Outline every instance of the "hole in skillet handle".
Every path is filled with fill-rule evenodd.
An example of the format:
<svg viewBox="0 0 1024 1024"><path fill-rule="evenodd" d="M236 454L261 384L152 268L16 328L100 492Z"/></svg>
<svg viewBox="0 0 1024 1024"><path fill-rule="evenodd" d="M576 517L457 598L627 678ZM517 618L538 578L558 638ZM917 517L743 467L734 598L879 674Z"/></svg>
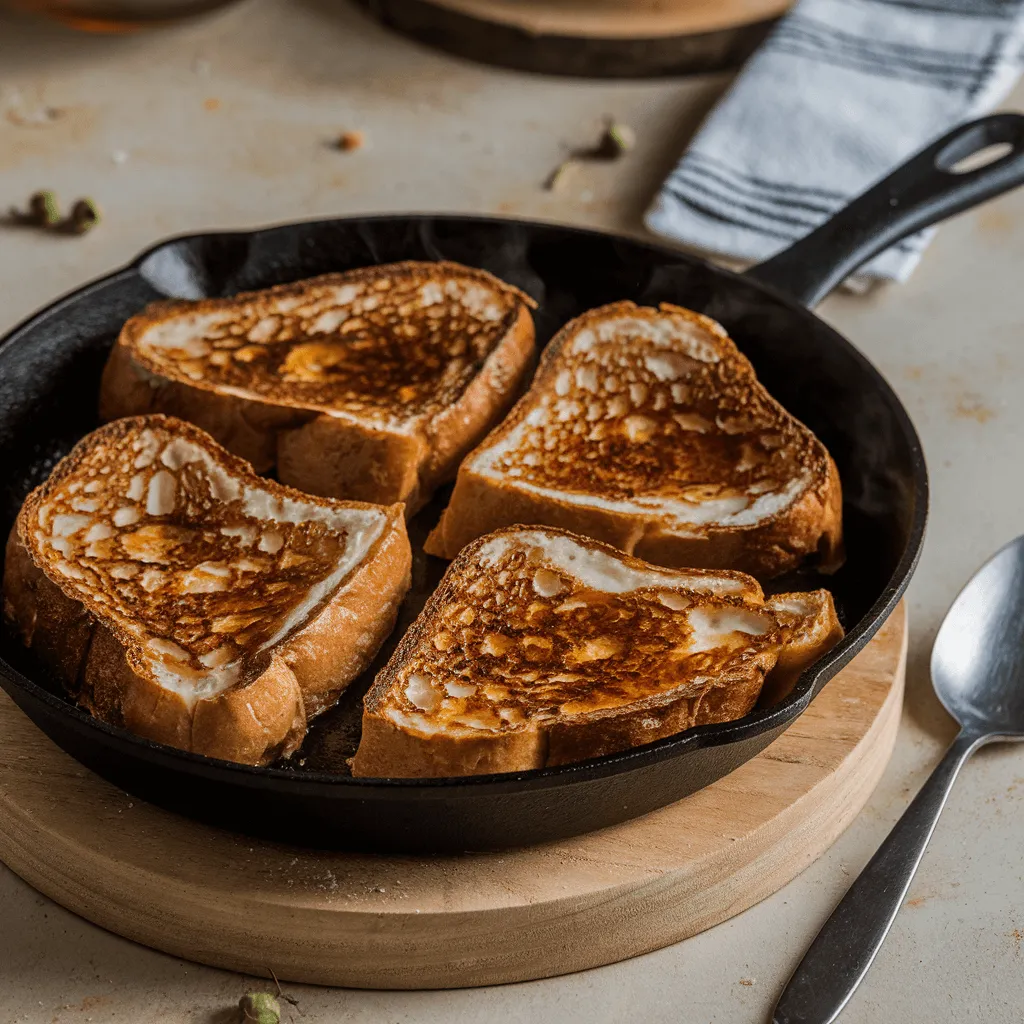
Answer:
<svg viewBox="0 0 1024 1024"><path fill-rule="evenodd" d="M1013 152L1012 143L1002 142L988 144L981 149L959 158L956 162L948 166L943 166L942 159L946 154L940 154L936 162L938 169L957 175L980 169L994 163Z"/></svg>
<svg viewBox="0 0 1024 1024"><path fill-rule="evenodd" d="M1024 151L1024 130L1019 123L1020 115L1010 114L999 114L970 123L955 130L940 141L934 160L935 169L957 176L992 168L1011 157L1015 152Z"/></svg>

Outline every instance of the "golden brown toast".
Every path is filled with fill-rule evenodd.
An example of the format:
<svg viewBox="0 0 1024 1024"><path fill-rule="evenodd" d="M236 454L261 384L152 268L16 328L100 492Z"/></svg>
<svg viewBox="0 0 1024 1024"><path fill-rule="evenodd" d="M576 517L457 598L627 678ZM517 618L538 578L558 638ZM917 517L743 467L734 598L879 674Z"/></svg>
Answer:
<svg viewBox="0 0 1024 1024"><path fill-rule="evenodd" d="M310 493L382 503L406 502L408 515L422 505L436 487L454 477L459 461L505 413L518 394L535 358L531 298L487 273L453 263L409 262L358 269L224 299L157 303L126 323L107 363L101 388L100 415L104 420L155 412L171 414L195 423L262 473L276 467L279 480Z"/></svg>
<svg viewBox="0 0 1024 1024"><path fill-rule="evenodd" d="M754 578L734 571L661 569L593 540L554 529L521 527L503 529L469 544L450 565L443 580L365 697L362 738L352 766L355 776L451 776L518 771L579 761L648 743L698 725L733 720L752 711L767 677L781 696L801 672L843 636L827 591L766 598Z"/></svg>
<svg viewBox="0 0 1024 1024"><path fill-rule="evenodd" d="M293 752L305 736L307 720L326 709L369 663L394 626L398 607L409 586L411 557L401 505L387 507L312 497L263 478L193 425L158 415L116 421L88 435L26 499L8 541L4 573L4 613L30 648L59 675L80 704L102 720L159 742L222 759L259 764Z"/></svg>
<svg viewBox="0 0 1024 1024"><path fill-rule="evenodd" d="M469 541L501 526L523 523L569 528L661 565L740 569L765 579L795 567L805 556L817 552L823 569L835 568L841 559L841 491L837 469L822 443L763 389L749 362L713 319L666 303L657 309L621 302L590 311L567 325L544 351L534 383L506 419L463 461L449 506L426 544L428 552L452 559Z"/></svg>

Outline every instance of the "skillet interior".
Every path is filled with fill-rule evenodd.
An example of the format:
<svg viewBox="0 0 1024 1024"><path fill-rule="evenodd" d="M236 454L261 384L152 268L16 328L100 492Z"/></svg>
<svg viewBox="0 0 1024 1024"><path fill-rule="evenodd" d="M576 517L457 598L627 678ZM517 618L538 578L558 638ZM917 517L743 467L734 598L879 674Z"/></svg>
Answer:
<svg viewBox="0 0 1024 1024"><path fill-rule="evenodd" d="M844 488L847 564L828 580L849 635L829 656L810 669L786 701L734 723L708 726L622 754L557 769L467 780L352 780L345 763L358 739L360 700L373 672L353 686L339 706L316 722L300 756L284 769L256 769L219 762L158 746L97 722L71 706L13 637L0 638L0 682L31 717L74 757L134 794L211 822L271 837L320 845L359 845L382 849L438 850L506 847L577 834L646 812L705 786L756 754L798 715L821 686L874 634L905 588L920 550L926 505L926 477L918 440L901 406L884 381L857 351L806 309L745 279L667 249L578 229L484 218L391 216L292 225L244 234L203 235L164 243L125 270L63 299L14 331L0 346L0 525L6 534L22 501L80 437L96 426L98 382L106 354L124 320L154 298L223 295L366 264L406 259L445 258L485 267L538 299L538 340L544 344L566 320L593 306L623 298L650 304L669 300L704 312L724 323L769 390L823 439L839 466ZM409 622L442 572L444 563L418 555L414 591L403 612ZM440 499L419 516L412 533L424 533L444 505ZM780 582L783 589L821 585L822 580L807 572Z"/></svg>

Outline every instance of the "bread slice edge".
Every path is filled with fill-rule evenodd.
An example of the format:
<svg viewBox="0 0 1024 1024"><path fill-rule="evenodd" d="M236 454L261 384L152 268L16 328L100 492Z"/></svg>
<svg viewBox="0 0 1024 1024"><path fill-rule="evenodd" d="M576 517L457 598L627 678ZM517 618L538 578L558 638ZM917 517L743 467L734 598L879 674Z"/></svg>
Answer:
<svg viewBox="0 0 1024 1024"><path fill-rule="evenodd" d="M758 654L743 674L721 677L699 695L669 690L617 708L583 714L542 726L532 723L523 728L485 736L447 735L442 732L426 735L402 727L378 712L394 684L399 670L435 626L438 610L455 596L447 574L380 673L364 699L362 739L352 765L353 775L379 777L443 777L523 771L582 761L640 746L702 724L739 719L753 711L766 688L781 700L801 673L843 637L830 594L823 590L783 597L806 600L814 619L796 636L788 635L772 649ZM741 573L721 569L712 575L744 579L749 586L744 600L753 609L775 609L774 598L765 599L757 580ZM646 568L646 563L600 542L559 530L581 544L608 552L632 567ZM494 533L470 543L448 569L453 578ZM792 631L805 624L795 612L788 623L779 625Z"/></svg>
<svg viewBox="0 0 1024 1024"><path fill-rule="evenodd" d="M409 517L424 505L438 486L454 478L461 458L509 411L532 370L535 356L534 327L530 312L537 304L524 292L484 270L446 261L429 264L439 277L450 273L484 282L515 299L514 311L505 333L456 402L412 432L393 431L356 417L336 416L290 404L228 394L202 381L187 381L154 372L138 363L132 354L140 334L162 318L180 311L182 303L158 303L127 321L110 354L101 382L100 419L109 420L156 411L174 415L199 425L226 448L251 462L259 473L277 467L279 480L312 494L385 504L405 502ZM256 292L245 292L226 300L209 299L187 304L199 313L256 297L293 295L311 286L345 283L423 265L414 260L321 276Z"/></svg>
<svg viewBox="0 0 1024 1024"><path fill-rule="evenodd" d="M3 577L4 615L26 645L61 679L71 697L102 721L126 728L142 737L212 757L252 764L265 764L295 751L305 736L307 721L328 708L359 673L363 672L393 628L400 605L410 585L411 553L401 504L383 508L384 524L361 562L339 582L331 597L300 627L254 665L255 677L191 705L132 667L133 642L70 595L37 564L22 537L22 524L50 487L74 472L77 446L27 499L8 537ZM312 497L255 475L246 462L217 448L214 454L231 475L256 481L261 488L314 504L337 504L330 499Z"/></svg>
<svg viewBox="0 0 1024 1024"><path fill-rule="evenodd" d="M805 556L816 555L819 570L828 573L842 565L842 491L838 470L829 452L813 432L781 405L754 376L753 384L761 389L779 416L791 421L810 438L825 467L825 476L779 512L748 526L710 526L681 533L666 519L600 507L599 503L576 502L519 488L514 480L496 478L477 470L473 463L526 417L536 402L535 396L553 388L561 348L595 320L640 308L631 302L617 302L591 310L565 325L543 352L532 385L505 419L462 461L451 498L424 547L429 554L452 560L467 543L490 531L518 524L545 526L579 532L653 563L672 568L736 569L766 580L795 567ZM728 349L729 356L754 371L721 326L701 314L664 303L658 308L710 326L717 341Z"/></svg>

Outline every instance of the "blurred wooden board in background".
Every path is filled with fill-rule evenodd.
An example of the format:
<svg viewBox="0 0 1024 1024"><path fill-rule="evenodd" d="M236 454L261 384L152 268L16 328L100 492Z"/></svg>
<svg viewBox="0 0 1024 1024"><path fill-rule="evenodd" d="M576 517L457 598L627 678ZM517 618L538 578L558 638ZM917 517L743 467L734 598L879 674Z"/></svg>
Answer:
<svg viewBox="0 0 1024 1024"><path fill-rule="evenodd" d="M711 72L734 68L743 62L764 38L775 20L790 6L791 0L355 0L386 26L424 43L468 59L536 73L605 78L648 77Z"/></svg>

